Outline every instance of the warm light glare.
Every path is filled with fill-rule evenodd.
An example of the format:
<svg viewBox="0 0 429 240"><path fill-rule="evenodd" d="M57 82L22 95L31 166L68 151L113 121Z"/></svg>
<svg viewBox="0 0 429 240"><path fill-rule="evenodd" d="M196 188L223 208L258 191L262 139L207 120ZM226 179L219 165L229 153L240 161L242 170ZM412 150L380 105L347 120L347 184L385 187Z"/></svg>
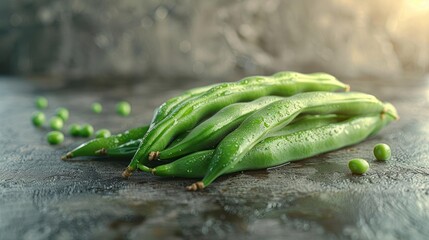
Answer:
<svg viewBox="0 0 429 240"><path fill-rule="evenodd" d="M408 0L409 5L413 8L417 10L429 10L429 0Z"/></svg>

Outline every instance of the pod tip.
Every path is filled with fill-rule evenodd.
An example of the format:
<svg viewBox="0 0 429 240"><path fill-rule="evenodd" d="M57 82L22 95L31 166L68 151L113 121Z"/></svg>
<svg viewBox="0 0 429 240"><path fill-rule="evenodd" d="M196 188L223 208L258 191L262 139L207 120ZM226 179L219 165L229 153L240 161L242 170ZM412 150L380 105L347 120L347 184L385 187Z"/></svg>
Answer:
<svg viewBox="0 0 429 240"><path fill-rule="evenodd" d="M105 148L102 148L100 149L96 151L95 150L95 154L104 155L108 152L107 151Z"/></svg>
<svg viewBox="0 0 429 240"><path fill-rule="evenodd" d="M148 160L150 161L155 160L159 157L160 152L158 151L152 151L154 152L150 152L148 156Z"/></svg>
<svg viewBox="0 0 429 240"><path fill-rule="evenodd" d="M72 158L73 156L74 155L70 152L66 153L68 154L62 156L61 158L62 160L66 160Z"/></svg>
<svg viewBox="0 0 429 240"><path fill-rule="evenodd" d="M200 181L197 182L192 184L186 187L187 190L190 191L194 191L201 190L205 188L204 183Z"/></svg>
<svg viewBox="0 0 429 240"><path fill-rule="evenodd" d="M386 114L390 116L395 120L399 120L399 116L397 111L396 109L391 103L387 102L385 103L384 104L384 108L382 114L382 118Z"/></svg>
<svg viewBox="0 0 429 240"><path fill-rule="evenodd" d="M350 85L346 84L345 87L345 92L349 92L351 89Z"/></svg>
<svg viewBox="0 0 429 240"><path fill-rule="evenodd" d="M127 167L122 173L122 177L127 179L128 178L132 175L133 169L129 167Z"/></svg>

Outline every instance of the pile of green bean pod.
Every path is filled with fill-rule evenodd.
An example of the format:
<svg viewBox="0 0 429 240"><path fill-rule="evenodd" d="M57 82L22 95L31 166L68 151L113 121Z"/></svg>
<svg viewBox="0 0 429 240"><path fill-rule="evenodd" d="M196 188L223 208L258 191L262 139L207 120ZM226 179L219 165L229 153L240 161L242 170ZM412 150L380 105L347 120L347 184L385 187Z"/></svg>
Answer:
<svg viewBox="0 0 429 240"><path fill-rule="evenodd" d="M92 157L97 156L129 160L129 165L121 175L128 178L136 169L159 176L170 177L201 178L186 188L192 191L205 188L222 175L245 170L264 169L311 157L361 142L378 132L392 121L399 118L395 108L392 104L383 102L371 95L358 92L348 92L349 86L339 81L334 77L326 73L304 74L293 72L282 72L269 76L250 77L236 82L225 83L192 89L167 101L156 110L150 124L102 139L96 139L83 144L66 154L63 159L86 156Z"/></svg>
<svg viewBox="0 0 429 240"><path fill-rule="evenodd" d="M231 173L246 170L252 170L263 169L275 166L289 162L303 159L334 150L357 143L376 133L385 125L394 120L391 116L382 118L380 114L375 114L371 115L358 116L339 122L330 123L320 126L315 126L307 125L309 129L298 129L285 134L268 137L259 142L239 161L235 165L231 165L226 169L225 173ZM158 176L175 177L202 178L209 170L213 156L215 151L213 149L193 153L170 163L153 168L148 168L143 165L139 166L142 171L149 172Z"/></svg>
<svg viewBox="0 0 429 240"><path fill-rule="evenodd" d="M332 76L327 74L303 74L292 72L282 72L269 77L259 76L246 78L237 82L220 84L173 107L170 113L157 123L152 124L152 126L145 135L141 144L138 150L127 168L123 173L123 177L129 177L133 171L137 169L137 164L148 164L153 158L150 153L163 150L174 137L195 127L199 121L212 114L233 103L251 101L267 95L290 96L301 92L318 91L328 91L347 90L349 87Z"/></svg>
<svg viewBox="0 0 429 240"><path fill-rule="evenodd" d="M275 136L284 135L298 131L307 129L311 127L316 127L325 125L330 123L334 123L345 119L347 117L333 114L328 114L326 115L310 115L299 117L293 121L290 125L288 125L282 129L271 134L268 136ZM120 158L124 159L129 160L133 157L137 150L142 140L135 140L117 147L109 149L102 154L112 158ZM185 140L185 138L178 138L178 144ZM203 123L197 126L193 131L198 129L201 126L205 124ZM209 139L206 141L214 141L210 139L214 136L207 136ZM196 135L196 140L200 140L200 135ZM172 148L176 144L172 143ZM229 132L225 132L227 133L224 133L225 135ZM214 139L217 139L216 135ZM211 147L210 150L215 147ZM206 121L211 121L210 119ZM195 145L199 146L200 144ZM203 142L203 146L205 145ZM188 137L189 135L185 136Z"/></svg>

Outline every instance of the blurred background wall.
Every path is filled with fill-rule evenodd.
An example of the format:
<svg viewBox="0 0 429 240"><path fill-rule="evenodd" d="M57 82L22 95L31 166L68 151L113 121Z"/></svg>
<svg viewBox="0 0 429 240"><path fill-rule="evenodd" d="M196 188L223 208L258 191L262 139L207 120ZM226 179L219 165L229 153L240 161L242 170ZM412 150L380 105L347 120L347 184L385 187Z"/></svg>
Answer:
<svg viewBox="0 0 429 240"><path fill-rule="evenodd" d="M217 1L177 0L156 1L152 0L0 0L0 74L51 77L67 81L76 81L94 79L134 78L144 81L148 76L166 79L205 79L230 80L234 77L257 74L268 74L282 70L293 70L306 72L325 71L341 77L369 77L394 78L409 74L425 74L429 69L429 0L299 0L245 0L241 1L221 0Z"/></svg>

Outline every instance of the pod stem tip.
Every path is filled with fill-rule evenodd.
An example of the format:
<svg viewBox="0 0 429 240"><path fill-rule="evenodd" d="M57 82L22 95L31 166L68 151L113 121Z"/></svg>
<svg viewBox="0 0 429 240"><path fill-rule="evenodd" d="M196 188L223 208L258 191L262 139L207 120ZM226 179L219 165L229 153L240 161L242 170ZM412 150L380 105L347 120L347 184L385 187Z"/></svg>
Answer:
<svg viewBox="0 0 429 240"><path fill-rule="evenodd" d="M158 158L160 154L160 152L158 151L154 151L150 152L148 156L148 160L150 161L158 159Z"/></svg>
<svg viewBox="0 0 429 240"><path fill-rule="evenodd" d="M345 88L345 92L349 92L351 89L350 85L346 84Z"/></svg>
<svg viewBox="0 0 429 240"><path fill-rule="evenodd" d="M201 190L205 188L204 183L200 181L197 182L192 184L186 187L187 190L190 191L194 191Z"/></svg>
<svg viewBox="0 0 429 240"><path fill-rule="evenodd" d="M105 148L102 148L100 149L96 151L95 150L95 154L104 155L108 152L107 151Z"/></svg>
<svg viewBox="0 0 429 240"><path fill-rule="evenodd" d="M129 167L127 167L122 173L122 177L124 178L128 178L132 175L133 169Z"/></svg>
<svg viewBox="0 0 429 240"><path fill-rule="evenodd" d="M62 160L66 160L72 158L73 156L74 155L70 152L66 153L68 154L62 156L61 158Z"/></svg>

